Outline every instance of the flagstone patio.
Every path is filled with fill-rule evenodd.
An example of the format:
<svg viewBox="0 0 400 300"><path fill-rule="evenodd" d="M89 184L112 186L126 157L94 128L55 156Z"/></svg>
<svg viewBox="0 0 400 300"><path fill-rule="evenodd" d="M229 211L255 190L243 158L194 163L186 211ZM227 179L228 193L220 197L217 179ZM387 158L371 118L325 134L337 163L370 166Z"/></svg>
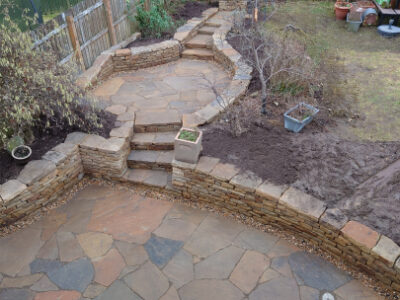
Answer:
<svg viewBox="0 0 400 300"><path fill-rule="evenodd" d="M203 210L194 209L184 205L142 196L135 191L92 185L82 190L68 203L52 211L47 217L20 231L0 239L0 300L84 299L110 300L115 299L157 299L168 300L245 299L318 300L322 292L329 291L338 299L380 299L374 292L331 264L316 256L302 251L284 240L270 234L253 229Z"/></svg>
<svg viewBox="0 0 400 300"><path fill-rule="evenodd" d="M118 113L125 112L126 107L128 112L135 112L137 121L145 120L149 122L154 119L154 122L169 123L180 122L182 114L195 112L210 103L216 99L215 91L221 93L228 85L230 81L230 77L221 66L214 62L208 61L184 59L180 59L173 62L150 68L143 69L136 71L119 74L103 83L95 89L94 95L100 99L105 101L108 106L109 111ZM165 118L165 120L160 120L160 118Z"/></svg>

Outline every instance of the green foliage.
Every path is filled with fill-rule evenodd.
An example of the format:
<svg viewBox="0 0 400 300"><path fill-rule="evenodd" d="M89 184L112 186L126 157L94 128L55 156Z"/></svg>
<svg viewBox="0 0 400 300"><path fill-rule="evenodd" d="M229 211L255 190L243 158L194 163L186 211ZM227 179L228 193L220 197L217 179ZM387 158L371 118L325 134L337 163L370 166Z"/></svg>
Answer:
<svg viewBox="0 0 400 300"><path fill-rule="evenodd" d="M148 37L154 37L158 38L162 36L162 34L170 31L173 27L173 21L171 17L168 13L164 6L164 0L155 0L151 1L151 6L148 12L145 8L145 0L141 0L137 3L136 10L137 13L135 18L138 23L139 29L143 36Z"/></svg>
<svg viewBox="0 0 400 300"><path fill-rule="evenodd" d="M57 56L50 51L40 52L32 49L32 42L29 35L21 31L17 23L12 21L6 9L4 10L4 21L0 25L0 102L0 147L4 146L11 137L18 135L29 141L29 136L31 136L34 128L54 127L62 130L69 126L78 129L89 131L101 126L98 119L94 100L87 97L84 90L78 87L75 83L78 74L75 63L61 65L57 64Z"/></svg>
<svg viewBox="0 0 400 300"><path fill-rule="evenodd" d="M195 142L197 139L199 135L199 133L194 131L190 131L184 130L180 133L179 138L179 139L188 141Z"/></svg>
<svg viewBox="0 0 400 300"><path fill-rule="evenodd" d="M15 137L10 138L7 143L6 148L9 153L11 153L13 149L19 146L24 145L24 141L22 137L18 136L13 136Z"/></svg>

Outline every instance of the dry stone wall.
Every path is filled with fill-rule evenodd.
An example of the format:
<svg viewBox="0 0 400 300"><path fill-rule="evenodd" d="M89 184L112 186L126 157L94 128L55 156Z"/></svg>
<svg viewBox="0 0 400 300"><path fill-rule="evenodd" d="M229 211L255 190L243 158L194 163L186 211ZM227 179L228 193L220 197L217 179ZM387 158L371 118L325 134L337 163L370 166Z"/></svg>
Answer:
<svg viewBox="0 0 400 300"><path fill-rule="evenodd" d="M349 221L341 210L329 208L321 201L292 187L286 186L279 186L267 181L262 180L251 172L242 172L233 165L221 163L219 159L202 156L197 164L188 164L174 161L172 181L175 189L180 191L183 196L193 202L199 202L218 207L224 211L242 214L251 217L264 224L271 224L289 231L327 251L335 257L346 260L349 264L372 276L392 290L400 291L400 247L387 237L355 221Z"/></svg>
<svg viewBox="0 0 400 300"><path fill-rule="evenodd" d="M227 11L231 11L236 9L240 9L242 10L246 9L247 5L247 0L219 0L219 6L220 10Z"/></svg>

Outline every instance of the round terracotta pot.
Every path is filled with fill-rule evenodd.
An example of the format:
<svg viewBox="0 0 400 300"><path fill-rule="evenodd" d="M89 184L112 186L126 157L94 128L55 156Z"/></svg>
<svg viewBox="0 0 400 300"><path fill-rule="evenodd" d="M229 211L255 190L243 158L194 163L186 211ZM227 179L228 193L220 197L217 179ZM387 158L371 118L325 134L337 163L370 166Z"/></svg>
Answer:
<svg viewBox="0 0 400 300"><path fill-rule="evenodd" d="M348 2L343 1L339 1L335 3L335 15L337 20L345 20L346 18L347 13L349 12L352 6L352 4ZM345 6L346 5L348 6Z"/></svg>

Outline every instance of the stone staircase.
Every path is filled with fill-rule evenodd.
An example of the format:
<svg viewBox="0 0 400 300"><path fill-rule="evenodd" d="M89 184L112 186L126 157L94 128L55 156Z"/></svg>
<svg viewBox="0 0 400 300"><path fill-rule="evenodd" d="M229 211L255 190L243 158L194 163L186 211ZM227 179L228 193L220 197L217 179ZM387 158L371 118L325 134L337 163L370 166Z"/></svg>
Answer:
<svg viewBox="0 0 400 300"><path fill-rule="evenodd" d="M182 54L183 58L193 59L212 60L214 56L212 48L213 43L212 40L212 36L216 29L221 26L221 20L216 17L213 17L207 21L202 27L200 27L196 35L192 39L188 41L184 44L185 48Z"/></svg>
<svg viewBox="0 0 400 300"><path fill-rule="evenodd" d="M128 182L156 187L165 188L172 187L172 163L174 156L174 140L178 130L182 126L181 122L165 123L160 122L154 123L147 122L145 125L142 123L135 123L135 133L130 143L131 151L127 159L128 169L124 177Z"/></svg>

